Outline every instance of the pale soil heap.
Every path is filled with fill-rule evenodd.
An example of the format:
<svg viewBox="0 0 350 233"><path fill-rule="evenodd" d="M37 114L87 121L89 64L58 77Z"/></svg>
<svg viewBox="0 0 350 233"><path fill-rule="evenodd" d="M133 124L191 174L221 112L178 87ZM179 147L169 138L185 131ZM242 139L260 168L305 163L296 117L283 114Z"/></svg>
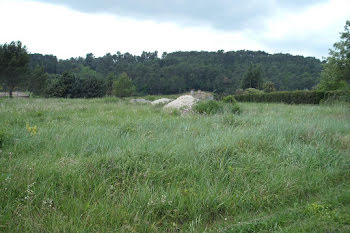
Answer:
<svg viewBox="0 0 350 233"><path fill-rule="evenodd" d="M143 99L132 99L131 98L130 103L137 103L146 104L151 103L151 101Z"/></svg>
<svg viewBox="0 0 350 233"><path fill-rule="evenodd" d="M169 103L170 102L174 100L166 98L162 98L151 102L152 105L165 104Z"/></svg>
<svg viewBox="0 0 350 233"><path fill-rule="evenodd" d="M190 95L184 95L177 98L177 99L171 102L164 106L164 109L170 109L168 108L178 109L185 108L187 109L192 107L198 100Z"/></svg>

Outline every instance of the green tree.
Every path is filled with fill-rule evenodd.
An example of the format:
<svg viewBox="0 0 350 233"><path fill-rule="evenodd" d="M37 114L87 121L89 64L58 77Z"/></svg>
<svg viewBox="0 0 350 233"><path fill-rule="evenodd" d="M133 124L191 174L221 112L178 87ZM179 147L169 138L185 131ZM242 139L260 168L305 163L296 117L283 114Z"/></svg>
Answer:
<svg viewBox="0 0 350 233"><path fill-rule="evenodd" d="M48 72L47 74L44 70L44 67L37 67L32 71L31 71L27 86L29 90L30 91L35 95L40 96L45 94L47 84L48 76Z"/></svg>
<svg viewBox="0 0 350 233"><path fill-rule="evenodd" d="M330 49L329 56L326 61L323 72L321 74L321 80L316 89L325 90L350 89L349 80L350 82L350 22L348 19L344 28L344 32L342 32L340 37L340 41L333 45L334 49Z"/></svg>
<svg viewBox="0 0 350 233"><path fill-rule="evenodd" d="M118 97L127 97L132 95L135 91L135 87L132 81L125 72L120 75L119 76L117 80L113 82L113 94Z"/></svg>
<svg viewBox="0 0 350 233"><path fill-rule="evenodd" d="M113 86L114 80L115 82L118 78L118 76L113 73L109 73L107 76L106 85L106 94L110 96L113 94Z"/></svg>
<svg viewBox="0 0 350 233"><path fill-rule="evenodd" d="M244 89L251 88L260 89L262 84L262 74L261 67L256 65L250 65L242 81L242 88Z"/></svg>
<svg viewBox="0 0 350 233"><path fill-rule="evenodd" d="M15 42L12 42L9 44L6 43L0 46L0 78L3 84L7 87L9 92L9 96L12 97L12 93L15 87L19 86L25 79L27 74L28 69L29 57L26 47L22 45L23 44L19 41Z"/></svg>
<svg viewBox="0 0 350 233"><path fill-rule="evenodd" d="M275 87L273 82L269 81L268 81L264 83L263 86L263 90L268 93L271 92L276 91Z"/></svg>

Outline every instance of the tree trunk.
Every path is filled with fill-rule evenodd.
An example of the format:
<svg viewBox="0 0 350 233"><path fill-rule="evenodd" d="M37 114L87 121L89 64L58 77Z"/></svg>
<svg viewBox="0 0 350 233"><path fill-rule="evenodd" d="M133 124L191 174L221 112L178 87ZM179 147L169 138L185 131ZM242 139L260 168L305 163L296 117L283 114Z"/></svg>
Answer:
<svg viewBox="0 0 350 233"><path fill-rule="evenodd" d="M9 97L12 98L13 98L12 93L13 93L13 89L14 88L10 87L9 92Z"/></svg>

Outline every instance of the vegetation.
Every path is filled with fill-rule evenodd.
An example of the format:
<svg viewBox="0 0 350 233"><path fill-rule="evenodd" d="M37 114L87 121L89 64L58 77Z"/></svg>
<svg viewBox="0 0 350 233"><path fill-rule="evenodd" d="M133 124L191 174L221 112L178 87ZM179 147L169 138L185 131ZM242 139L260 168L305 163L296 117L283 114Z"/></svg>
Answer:
<svg viewBox="0 0 350 233"><path fill-rule="evenodd" d="M261 93L252 92L235 96L236 99L241 102L273 102L277 103L298 104L318 104L323 101L325 101L329 98L333 100L341 100L346 102L350 102L350 91L285 91L281 92Z"/></svg>
<svg viewBox="0 0 350 233"><path fill-rule="evenodd" d="M235 98L233 97L235 96L229 95L227 96L225 96L222 100L223 102L228 103L236 104L237 102Z"/></svg>
<svg viewBox="0 0 350 233"><path fill-rule="evenodd" d="M226 112L210 115L190 114L183 116L169 114L156 107L145 105L134 105L122 100L110 97L90 100L62 99L1 99L0 110L1 129L0 137L2 145L0 156L0 228L2 232L210 232L315 232L348 232L350 228L350 176L349 165L350 135L349 108L344 105L297 105L243 103L243 114L236 115Z"/></svg>
<svg viewBox="0 0 350 233"><path fill-rule="evenodd" d="M1 87L11 93L17 87L23 90L29 90L35 95L55 97L89 98L113 95L126 97L131 95L178 94L194 89L214 92L218 96L243 92L240 88L245 89L244 94L292 90L316 89L321 91L342 90L350 90L350 51L350 21L347 21L339 42L334 44L334 49L330 51L330 55L322 66L320 60L310 57L294 56L287 54L270 54L260 51L230 51L225 53L221 50L217 52L183 52L165 53L159 58L157 52L144 52L139 56L135 56L128 53L122 54L118 52L113 55L109 53L102 57L97 58L91 53L87 54L85 58L80 57L63 60L59 60L53 55L30 54L30 75L27 71L28 59L26 48L19 42L13 42L0 46L0 67ZM319 81L322 70L322 78L320 84ZM69 91L63 88L75 88Z"/></svg>
<svg viewBox="0 0 350 233"><path fill-rule="evenodd" d="M45 91L46 96L51 97L76 98L91 98L102 97L106 95L106 84L103 79L93 73L91 74L84 74L84 72L80 72L79 76L73 73L66 73L61 76L55 76L50 79L46 92Z"/></svg>
<svg viewBox="0 0 350 233"><path fill-rule="evenodd" d="M263 84L263 91L267 93L273 92L276 91L275 87L273 82L269 81L268 81L264 83Z"/></svg>
<svg viewBox="0 0 350 233"><path fill-rule="evenodd" d="M194 106L194 111L195 111L202 114L215 114L223 111L223 103L213 100L209 100L205 101L201 101Z"/></svg>
<svg viewBox="0 0 350 233"><path fill-rule="evenodd" d="M149 53L145 52L138 56L127 53L106 54L105 56L96 58L93 54L87 54L85 58L73 58L66 60L58 60L55 56L51 55L31 54L31 61L30 65L33 69L38 66L43 66L47 73L61 75L66 72L78 73L82 67L87 67L101 75L108 82L110 75L118 76L125 72L133 82L136 88L136 93L141 95L152 94L172 94L181 93L195 89L233 94L236 89L241 88L242 80L250 67L254 68L259 67L260 80L265 82L269 81L273 82L277 90L287 90L310 89L318 83L322 67L320 60L310 57L294 56L287 54L270 54L259 51L255 52L251 51L207 52L177 52L166 54L166 53L159 57L157 52Z"/></svg>
<svg viewBox="0 0 350 233"><path fill-rule="evenodd" d="M344 30L341 34L341 41L334 44L334 49L330 51L329 56L326 61L324 65L324 70L322 73L322 77L320 82L317 87L320 90L350 90L350 29L350 21L347 21Z"/></svg>
<svg viewBox="0 0 350 233"><path fill-rule="evenodd" d="M128 97L135 93L135 87L132 82L132 81L128 76L126 73L122 73L113 83L113 87L112 94L118 97Z"/></svg>
<svg viewBox="0 0 350 233"><path fill-rule="evenodd" d="M262 74L261 67L257 66L250 65L249 68L242 81L242 88L245 89L252 88L257 89L261 89L263 81L262 78Z"/></svg>
<svg viewBox="0 0 350 233"><path fill-rule="evenodd" d="M23 43L19 42L11 42L10 44L6 44L0 45L0 80L5 88L9 90L9 96L12 97L12 93L15 87L17 87L25 80L27 72L27 68L29 61L29 56L26 47L21 44Z"/></svg>

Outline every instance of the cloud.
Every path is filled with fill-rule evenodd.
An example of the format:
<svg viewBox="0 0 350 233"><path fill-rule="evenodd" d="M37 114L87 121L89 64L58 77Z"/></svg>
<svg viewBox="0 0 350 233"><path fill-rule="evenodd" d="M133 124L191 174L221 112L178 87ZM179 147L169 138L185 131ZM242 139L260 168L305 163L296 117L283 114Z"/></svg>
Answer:
<svg viewBox="0 0 350 233"><path fill-rule="evenodd" d="M171 0L167 1L161 0L79 0L75 1L67 0L36 0L43 2L61 4L82 12L97 13L107 13L136 18L144 20L145 19L154 20L160 22L174 22L187 25L208 25L219 29L230 30L239 30L243 28L258 28L263 26L261 21L265 18L272 16L275 12L287 9L297 11L316 3L325 2L326 0L257 0L189 0Z"/></svg>
<svg viewBox="0 0 350 233"><path fill-rule="evenodd" d="M0 0L0 22L7 22L2 24L0 39L0 43L16 40L20 40L27 45L31 52L54 54L61 58L83 56L87 53L92 52L97 56L101 56L109 52L114 53L118 51L139 54L143 51L155 51L164 52L198 50L216 51L222 49L226 51L233 50L262 50L272 53L279 52L297 55L315 56L321 58L327 55L334 42L339 41L339 32L343 31L345 23L349 16L350 0L304 1L299 0L291 1L262 0L231 1L218 0L214 2L178 0L168 2L157 0L143 0L115 1L109 0L93 1L41 0Z"/></svg>
<svg viewBox="0 0 350 233"><path fill-rule="evenodd" d="M305 8L297 12L291 11L285 11L276 13L275 15L265 20L265 29L256 39L269 48L270 51L288 51L294 54L302 54L312 56L316 56L320 58L327 55L329 50L335 42L339 40L339 32L343 31L343 28L347 19L349 19L350 1L346 0L332 0L322 3L318 3Z"/></svg>
<svg viewBox="0 0 350 233"><path fill-rule="evenodd" d="M246 38L244 32L231 32L219 31L213 28L205 26L190 26L184 27L175 23L165 22L158 22L151 20L141 20L102 13L84 13L53 4L41 3L29 1L18 0L4 1L0 1L0 21L9 23L2 25L2 33L0 35L0 44L14 40L20 40L26 45L32 53L37 52L56 55L60 58L65 58L83 56L90 52L94 53L97 56L102 56L107 53L114 53L118 51L139 54L143 51L154 51L158 49L159 53L165 52L199 50L216 51L221 49L228 50L248 49L253 50L257 50L263 47L257 42Z"/></svg>

